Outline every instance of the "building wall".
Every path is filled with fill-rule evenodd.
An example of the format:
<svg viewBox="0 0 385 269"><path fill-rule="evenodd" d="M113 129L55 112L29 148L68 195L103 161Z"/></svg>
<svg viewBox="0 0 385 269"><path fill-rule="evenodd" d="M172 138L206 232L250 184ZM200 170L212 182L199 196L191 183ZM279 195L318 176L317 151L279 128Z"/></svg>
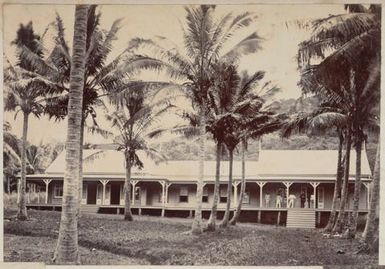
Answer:
<svg viewBox="0 0 385 269"><path fill-rule="evenodd" d="M196 204L196 184L181 184L173 183L168 189L168 206L185 208L186 207L194 208ZM140 182L135 186L140 187L140 199L134 204L146 206L162 206L162 202L161 197L162 187L159 182ZM242 206L244 208L258 208L260 205L260 186L255 182L248 182L245 190L249 197L248 201L245 200ZM262 207L267 208L265 197L266 193L270 195L270 203L269 207L274 208L279 187L286 196L286 188L283 183L268 183L263 186L263 192ZM320 188L324 188L324 209L331 209L334 187L334 183L321 183L317 188L316 200L318 201ZM294 194L297 198L295 202L295 207L300 207L300 195L302 189L306 191L309 197L313 192L313 187L308 183L292 183L289 194ZM49 185L48 203L53 204L61 204L61 198L54 196L54 192L55 186L62 186L62 180L53 180ZM214 184L205 184L208 195L208 201L202 204L202 209L210 209L214 198ZM367 188L362 184L361 188L359 209L367 209ZM186 186L188 191L188 202L180 202L180 190L182 186ZM350 183L349 192L349 200L348 204L350 210L353 208L353 203L354 183ZM227 191L227 184L220 184L220 194L226 195ZM218 209L225 209L227 203L223 202L218 202ZM234 198L234 188L232 188L233 193L232 202L232 206L236 206L236 202ZM281 207L286 208L286 199L284 198ZM238 197L240 192L241 185L239 184L237 189ZM110 197L110 193L106 193L106 198ZM308 206L307 200L304 206ZM97 184L102 185L99 181ZM87 180L83 183L87 184ZM121 182L122 186L125 183Z"/></svg>
<svg viewBox="0 0 385 269"><path fill-rule="evenodd" d="M172 184L168 189L168 205L177 207L178 206L184 207L189 206L194 206L196 201L196 184ZM188 201L186 202L181 202L179 201L180 193L181 186L187 186L188 194Z"/></svg>
<svg viewBox="0 0 385 269"><path fill-rule="evenodd" d="M245 193L247 193L249 197L249 202L245 201L242 205L243 208L250 208L259 207L260 201L260 189L257 183L251 182L253 183L246 183ZM238 186L238 198L240 194L241 185L240 183Z"/></svg>
<svg viewBox="0 0 385 269"><path fill-rule="evenodd" d="M61 187L63 186L63 182L60 180L52 180L48 186L48 203L51 204L61 204L62 202L62 198L56 197L55 198L54 192L55 186Z"/></svg>

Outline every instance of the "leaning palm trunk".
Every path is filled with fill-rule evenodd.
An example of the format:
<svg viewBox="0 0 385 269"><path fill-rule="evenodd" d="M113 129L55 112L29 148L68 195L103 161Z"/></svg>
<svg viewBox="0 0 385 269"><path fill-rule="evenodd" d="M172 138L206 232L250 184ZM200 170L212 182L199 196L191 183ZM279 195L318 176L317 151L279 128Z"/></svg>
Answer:
<svg viewBox="0 0 385 269"><path fill-rule="evenodd" d="M199 154L200 152L199 161L199 172L197 185L196 198L196 206L194 219L192 225L192 234L201 234L203 230L202 229L202 207L203 185L204 171L205 149L205 142L206 136L205 138L206 130L206 118L203 108L201 111L200 119L199 134L200 138L199 145Z"/></svg>
<svg viewBox="0 0 385 269"><path fill-rule="evenodd" d="M353 199L353 208L352 217L350 221L350 226L347 231L347 237L351 238L355 238L357 229L358 212L359 206L359 202L361 186L361 160L362 146L362 142L361 140L356 143L355 149L356 151L356 168L355 181L355 185Z"/></svg>
<svg viewBox="0 0 385 269"><path fill-rule="evenodd" d="M222 147L222 143L218 142L217 141L216 156L216 173L215 177L214 194L212 208L210 217L208 223L207 230L209 231L213 231L217 228L216 227L217 209L219 197L220 181L220 166Z"/></svg>
<svg viewBox="0 0 385 269"><path fill-rule="evenodd" d="M343 228L345 225L344 220L345 204L347 203L348 195L349 174L350 168L350 158L351 140L351 136L350 129L348 129L346 136L346 149L345 158L344 173L344 177L342 189L341 199L339 209L339 213L335 224L332 230L333 233L341 233Z"/></svg>
<svg viewBox="0 0 385 269"><path fill-rule="evenodd" d="M23 112L23 127L22 142L21 163L21 176L19 192L19 198L20 196L18 207L17 219L21 220L25 220L27 219L26 198L26 154L27 140L28 124L28 120L29 114L25 112Z"/></svg>
<svg viewBox="0 0 385 269"><path fill-rule="evenodd" d="M343 141L343 137L342 132L340 132L339 137L338 157L336 181L334 185L334 190L332 204L330 216L328 223L325 228L324 231L329 233L332 229L335 223L337 215L336 208L337 210L337 204L338 200L337 199L339 195L341 188L341 182L343 173L342 166L342 155Z"/></svg>
<svg viewBox="0 0 385 269"><path fill-rule="evenodd" d="M230 211L232 192L232 180L233 160L233 153L234 149L229 149L229 174L227 190L227 195L226 210L222 221L220 225L221 228L224 228L228 226L230 215Z"/></svg>
<svg viewBox="0 0 385 269"><path fill-rule="evenodd" d="M374 239L378 238L378 223L377 208L379 204L380 177L380 140L378 143L374 170L373 177L371 192L371 196L367 218L365 228L362 236L365 243L370 247L376 240Z"/></svg>
<svg viewBox="0 0 385 269"><path fill-rule="evenodd" d="M242 151L241 155L242 169L242 173L241 188L240 195L238 201L237 207L233 217L230 222L231 225L235 225L238 220L240 216L242 205L243 198L245 191L246 186L245 169L245 158L246 146L246 142L244 139L242 142Z"/></svg>
<svg viewBox="0 0 385 269"><path fill-rule="evenodd" d="M125 199L125 203L124 220L131 221L133 220L133 218L131 210L131 196L130 192L131 186L131 171L132 165L129 154L127 154L125 155L126 163L126 176L124 186Z"/></svg>
<svg viewBox="0 0 385 269"><path fill-rule="evenodd" d="M66 150L66 162L63 191L62 210L57 246L54 256L53 261L59 264L80 264L80 259L78 245L78 220L77 216L78 210L79 186L80 146L82 111L85 65L85 57L87 30L87 18L89 5L77 5L75 13L74 38L73 45L73 53L70 78L70 85L68 109L68 120Z"/></svg>

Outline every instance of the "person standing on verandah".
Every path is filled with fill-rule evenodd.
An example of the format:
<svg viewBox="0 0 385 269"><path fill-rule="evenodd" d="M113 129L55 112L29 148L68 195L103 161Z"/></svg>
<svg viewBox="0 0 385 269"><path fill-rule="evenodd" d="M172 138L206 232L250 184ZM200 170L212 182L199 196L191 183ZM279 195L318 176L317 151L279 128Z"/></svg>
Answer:
<svg viewBox="0 0 385 269"><path fill-rule="evenodd" d="M290 194L288 198L288 208L292 208L294 207L295 199L296 201L296 196L294 194Z"/></svg>
<svg viewBox="0 0 385 269"><path fill-rule="evenodd" d="M270 207L270 195L268 192L265 196L265 207L268 207L266 208Z"/></svg>
<svg viewBox="0 0 385 269"><path fill-rule="evenodd" d="M276 208L281 208L282 198L281 194L282 193L278 192L276 198Z"/></svg>

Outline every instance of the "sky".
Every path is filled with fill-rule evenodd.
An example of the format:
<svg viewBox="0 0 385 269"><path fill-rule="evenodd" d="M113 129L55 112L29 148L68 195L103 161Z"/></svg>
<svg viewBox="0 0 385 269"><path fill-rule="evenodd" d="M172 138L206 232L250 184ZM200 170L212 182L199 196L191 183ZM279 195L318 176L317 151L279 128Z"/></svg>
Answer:
<svg viewBox="0 0 385 269"><path fill-rule="evenodd" d="M281 88L281 92L276 95L275 99L298 98L301 93L297 85L299 78L299 73L297 69L296 55L298 48L298 44L309 36L309 31L296 27L294 21L304 21L326 17L332 14L339 14L344 13L343 5L292 5L274 5L260 4L258 5L217 5L215 18L219 18L229 12L237 14L247 11L254 12L258 17L251 26L234 38L234 40L240 40L255 30L263 39L262 49L254 54L243 57L240 61L240 70L245 70L251 73L261 70L266 71L265 81L269 80ZM127 45L130 39L135 37L152 38L159 36L165 36L183 51L183 35L182 28L185 16L184 6L180 5L100 5L98 9L102 12L101 23L101 29L108 29L116 19L122 19L121 24L122 26L113 45L113 50L109 58L110 61L121 52ZM35 32L39 34L43 33L50 23L54 21L56 12L62 17L66 30L66 38L69 44L72 43L75 6L71 5L18 5L10 4L4 5L3 14L3 42L4 53L11 62L15 64L15 49L10 44L15 37L19 25L32 21ZM28 140L34 143L56 141L64 142L66 135L66 121L60 122L49 121L46 116L36 120L31 115ZM20 113L15 121L14 114L8 112L3 115L5 120L11 122L13 133L20 137L22 130L22 117ZM48 29L43 43L49 49L52 45L53 30ZM86 134L85 141L92 143L105 143L101 137ZM102 127L109 128L105 121L101 120ZM168 80L161 75L156 75L159 79ZM151 74L151 79L155 75Z"/></svg>

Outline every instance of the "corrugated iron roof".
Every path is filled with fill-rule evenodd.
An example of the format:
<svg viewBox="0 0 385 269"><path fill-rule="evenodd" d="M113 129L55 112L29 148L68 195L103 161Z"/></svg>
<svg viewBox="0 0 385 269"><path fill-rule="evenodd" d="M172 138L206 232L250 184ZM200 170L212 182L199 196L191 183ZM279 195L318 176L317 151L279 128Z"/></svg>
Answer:
<svg viewBox="0 0 385 269"><path fill-rule="evenodd" d="M246 161L246 179L270 178L274 178L298 176L298 178L324 178L330 180L336 173L337 155L337 151L333 150L262 150L260 154L259 161ZM142 151L138 153L145 166L141 171L135 167L131 170L133 178L164 178L169 180L182 181L188 181L195 180L198 176L198 161L171 161L156 163L145 155ZM122 152L111 150L104 151L94 149L83 151L84 160L83 171L83 175L115 175L120 177L125 175L124 161L124 157ZM58 157L46 170L46 174L63 174L65 166L65 152L63 151ZM215 176L215 161L205 161L204 166L204 176L205 180L213 180ZM362 158L362 165L361 169L363 177L369 177L371 173L366 155L363 151ZM241 161L234 161L233 168L233 172L234 180L241 177ZM228 176L229 164L227 161L221 161L221 180L225 180ZM355 163L356 157L354 151L351 151L350 172L352 176L355 174Z"/></svg>

